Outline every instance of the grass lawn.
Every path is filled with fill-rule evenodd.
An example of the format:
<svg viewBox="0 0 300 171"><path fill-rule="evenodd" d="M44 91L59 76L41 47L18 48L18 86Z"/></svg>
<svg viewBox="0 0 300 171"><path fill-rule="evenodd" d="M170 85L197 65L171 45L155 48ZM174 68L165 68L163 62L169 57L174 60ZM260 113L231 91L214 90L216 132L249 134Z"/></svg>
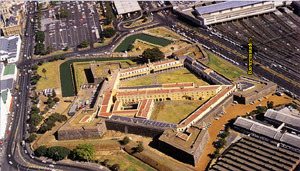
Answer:
<svg viewBox="0 0 300 171"><path fill-rule="evenodd" d="M135 42L136 39L139 39L150 43L155 44L162 46L166 46L172 43L170 40L165 39L152 36L145 34L134 34L136 35L129 36L123 40L115 50L115 52L123 52L127 50L129 45Z"/></svg>
<svg viewBox="0 0 300 171"><path fill-rule="evenodd" d="M209 51L207 51L210 61L209 60L208 66L220 73L231 79L234 79L242 75L244 75L249 76L246 71L243 70L239 68L227 61L221 58L216 56L216 55Z"/></svg>
<svg viewBox="0 0 300 171"><path fill-rule="evenodd" d="M141 19L137 21L133 22L128 26L126 23L124 26L126 28L132 28L138 26L144 25L150 23L151 21L151 19L150 21L148 17L148 20L145 22L142 21L145 19Z"/></svg>
<svg viewBox="0 0 300 171"><path fill-rule="evenodd" d="M125 64L126 65L132 65L133 66L137 64L131 60L137 59L135 58L94 58L90 58L88 59L74 59L66 61L60 65L60 73L62 94L63 97L67 97L74 96L75 94L75 90L73 84L73 78L72 74L71 67L70 67L73 62L83 62L94 61L113 62L121 62Z"/></svg>
<svg viewBox="0 0 300 171"><path fill-rule="evenodd" d="M179 69L175 70L160 74L152 74L135 79L126 81L121 81L121 87L133 86L144 85L158 84L175 83L190 82L194 82L195 85L209 85L208 83L198 78L193 74L188 71L187 69L183 68L184 69Z"/></svg>
<svg viewBox="0 0 300 171"><path fill-rule="evenodd" d="M174 32L164 27L157 27L159 28L155 28L144 31L147 32L158 35L162 36L167 38L180 39L180 36Z"/></svg>
<svg viewBox="0 0 300 171"><path fill-rule="evenodd" d="M150 119L154 120L167 122L172 123L178 123L185 118L191 113L198 107L203 103L203 101L195 100L190 101L184 100L177 101L173 100L175 101L170 101L158 102L156 103Z"/></svg>
<svg viewBox="0 0 300 171"><path fill-rule="evenodd" d="M129 155L130 154L119 152L114 152L113 154L109 155L95 155L95 158L100 160L102 162L106 159L108 159L108 165L119 164L120 166L120 170L137 171L153 171L157 170L151 167L139 160L134 157Z"/></svg>
<svg viewBox="0 0 300 171"><path fill-rule="evenodd" d="M52 88L57 89L55 88L60 88L59 79L58 71L59 65L62 62L60 61L56 61L52 62L44 63L43 65L39 66L37 71L39 75L41 75L42 76L38 82L36 86L37 88L36 92L37 91L43 90L48 88ZM43 67L44 68L46 69L46 73L44 74L42 71Z"/></svg>

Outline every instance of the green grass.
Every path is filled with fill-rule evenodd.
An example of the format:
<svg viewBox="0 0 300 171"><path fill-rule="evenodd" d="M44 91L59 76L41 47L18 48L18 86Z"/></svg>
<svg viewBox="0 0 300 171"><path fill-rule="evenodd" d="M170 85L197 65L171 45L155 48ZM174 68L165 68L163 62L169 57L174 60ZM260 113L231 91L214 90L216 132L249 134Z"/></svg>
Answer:
<svg viewBox="0 0 300 171"><path fill-rule="evenodd" d="M154 75L152 74L135 79L134 80L122 81L121 84L122 87L133 86L157 84L177 83L188 82L194 82L195 85L209 85L208 83L198 78L193 74L188 71L187 69L183 68L184 69L179 69L175 70L160 74Z"/></svg>
<svg viewBox="0 0 300 171"><path fill-rule="evenodd" d="M115 164L119 164L121 170L136 171L144 170L145 171L155 171L155 169L142 162L134 157L131 156L126 153L117 152L111 155L106 155L96 156L96 158L100 160L102 162L106 159L107 159L109 160L108 164L111 165Z"/></svg>
<svg viewBox="0 0 300 171"><path fill-rule="evenodd" d="M172 43L172 41L165 39L152 36L145 34L136 34L131 36L130 36L124 39L121 43L115 50L115 52L123 52L127 50L129 45L135 42L136 39L139 39L150 43L155 44L162 46L166 46Z"/></svg>
<svg viewBox="0 0 300 171"><path fill-rule="evenodd" d="M149 85L153 84L152 78L150 76L146 76L144 77L132 80L126 81L122 81L121 84L122 87L126 87L137 86Z"/></svg>
<svg viewBox="0 0 300 171"><path fill-rule="evenodd" d="M210 62L209 60L208 66L220 73L227 77L231 79L233 79L237 78L242 75L246 75L249 76L246 71L243 70L235 66L229 62L221 58L216 56L216 55L209 51L207 51L207 52L209 56Z"/></svg>
<svg viewBox="0 0 300 171"><path fill-rule="evenodd" d="M57 74L57 70L59 63L59 61L53 61L55 62L51 62L45 63L42 65L38 67L37 73L42 76L38 82L36 86L38 91L45 89L52 88L58 88L60 87L59 82L59 78ZM44 68L46 69L46 73L44 74L42 71L43 67Z"/></svg>
<svg viewBox="0 0 300 171"><path fill-rule="evenodd" d="M177 101L173 100L175 101L170 101L158 102L156 103L150 119L153 120L162 121L172 123L178 123L185 118L191 113L204 102L197 100L190 101L184 100Z"/></svg>
<svg viewBox="0 0 300 171"><path fill-rule="evenodd" d="M88 59L74 59L66 61L60 65L60 77L61 83L62 95L63 97L67 97L74 96L75 94L75 89L73 83L73 77L71 73L71 67L70 67L73 62L78 62L97 61L111 61L118 62L126 60L133 60L137 58L90 58Z"/></svg>

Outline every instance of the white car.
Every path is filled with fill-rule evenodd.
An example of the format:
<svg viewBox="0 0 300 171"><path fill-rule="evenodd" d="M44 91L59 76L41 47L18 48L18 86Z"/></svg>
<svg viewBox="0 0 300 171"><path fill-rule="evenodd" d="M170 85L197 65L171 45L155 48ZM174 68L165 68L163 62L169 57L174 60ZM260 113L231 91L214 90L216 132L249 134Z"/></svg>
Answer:
<svg viewBox="0 0 300 171"><path fill-rule="evenodd" d="M54 165L52 164L50 164L49 167L54 168Z"/></svg>
<svg viewBox="0 0 300 171"><path fill-rule="evenodd" d="M46 163L46 160L42 160L42 163Z"/></svg>
<svg viewBox="0 0 300 171"><path fill-rule="evenodd" d="M12 161L9 161L9 164L12 165L13 164Z"/></svg>

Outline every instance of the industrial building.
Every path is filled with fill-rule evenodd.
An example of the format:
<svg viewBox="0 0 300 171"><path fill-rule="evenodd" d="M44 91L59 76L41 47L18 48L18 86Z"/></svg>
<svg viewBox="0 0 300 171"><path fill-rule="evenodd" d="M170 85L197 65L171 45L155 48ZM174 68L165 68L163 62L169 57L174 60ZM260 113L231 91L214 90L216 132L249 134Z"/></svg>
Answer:
<svg viewBox="0 0 300 171"><path fill-rule="evenodd" d="M136 1L114 1L115 8L116 8L118 16L119 15L129 15L130 17L130 13L137 12L137 11L141 11L141 8L138 2Z"/></svg>
<svg viewBox="0 0 300 171"><path fill-rule="evenodd" d="M0 37L0 60L3 61L7 61L7 63L14 63L18 61L20 53L21 43L21 39L19 35L10 35L12 36L4 37Z"/></svg>
<svg viewBox="0 0 300 171"><path fill-rule="evenodd" d="M214 24L225 22L242 18L261 14L273 12L275 11L277 6L283 5L283 2L275 1L274 2L270 1L228 1L219 3L199 7L182 9L183 8L175 8L175 10L178 14L196 24L205 27Z"/></svg>
<svg viewBox="0 0 300 171"><path fill-rule="evenodd" d="M300 154L284 148L278 147L276 141L269 141L267 142L255 137L246 136L241 139L235 143L230 146L218 159L214 165L209 169L209 171L230 170L248 170L246 171L255 170L282 170L293 171L300 162Z"/></svg>

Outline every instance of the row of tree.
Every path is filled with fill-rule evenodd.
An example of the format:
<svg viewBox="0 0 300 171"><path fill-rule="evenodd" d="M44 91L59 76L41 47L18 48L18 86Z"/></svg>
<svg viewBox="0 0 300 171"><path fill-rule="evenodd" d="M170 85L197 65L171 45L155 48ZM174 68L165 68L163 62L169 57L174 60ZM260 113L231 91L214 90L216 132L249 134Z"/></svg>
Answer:
<svg viewBox="0 0 300 171"><path fill-rule="evenodd" d="M37 148L34 152L35 156L40 157L42 156L50 158L56 161L62 160L66 158L67 157L72 160L85 161L93 161L94 157L95 149L93 145L91 144L79 144L75 149L71 150L65 147L57 146L55 146L48 148L45 146L41 146Z"/></svg>
<svg viewBox="0 0 300 171"><path fill-rule="evenodd" d="M38 131L38 133L45 133L47 131L51 130L56 124L56 122L59 122L60 123L67 120L67 117L64 115L62 115L58 113L53 113L55 114L50 115L50 117L45 120L44 123L43 123Z"/></svg>
<svg viewBox="0 0 300 171"><path fill-rule="evenodd" d="M111 4L112 6L112 3L107 1L108 2L104 2L104 4L106 8L106 10L105 15L106 19L104 24L107 25L111 24L111 23L115 17L113 10Z"/></svg>

